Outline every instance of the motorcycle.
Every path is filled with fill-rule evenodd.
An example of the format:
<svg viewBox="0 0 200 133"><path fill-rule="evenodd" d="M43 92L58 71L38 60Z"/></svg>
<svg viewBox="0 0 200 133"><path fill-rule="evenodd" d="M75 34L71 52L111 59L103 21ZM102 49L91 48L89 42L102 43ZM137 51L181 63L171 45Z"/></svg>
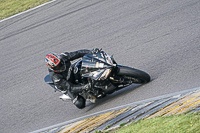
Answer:
<svg viewBox="0 0 200 133"><path fill-rule="evenodd" d="M77 84L85 84L89 83L91 85L91 89L87 90L88 91L84 90L79 94L85 100L89 100L90 102L95 103L97 98L98 99L105 97L107 94L111 94L116 91L126 87L132 84L144 84L149 82L150 80L150 75L147 73L143 71L133 68L117 64L113 57L114 56L110 56L105 52L101 50L100 50L95 53L90 53L83 56L84 57L73 64L72 65L76 85ZM45 82L52 86L57 92L57 90L59 91L54 85L52 80L50 78L48 74L45 78ZM66 101L71 99L65 94L61 91L64 94L59 97L63 100Z"/></svg>

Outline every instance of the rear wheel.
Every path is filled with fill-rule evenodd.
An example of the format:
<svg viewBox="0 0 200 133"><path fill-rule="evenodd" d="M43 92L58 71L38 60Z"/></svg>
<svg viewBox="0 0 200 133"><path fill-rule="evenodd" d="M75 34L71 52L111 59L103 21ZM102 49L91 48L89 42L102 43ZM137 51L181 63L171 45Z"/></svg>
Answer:
<svg viewBox="0 0 200 133"><path fill-rule="evenodd" d="M133 83L140 84L144 84L149 82L150 80L151 79L149 74L143 71L129 67L125 66L118 66L119 70L117 74L118 76L122 76L123 77L125 81L131 81Z"/></svg>

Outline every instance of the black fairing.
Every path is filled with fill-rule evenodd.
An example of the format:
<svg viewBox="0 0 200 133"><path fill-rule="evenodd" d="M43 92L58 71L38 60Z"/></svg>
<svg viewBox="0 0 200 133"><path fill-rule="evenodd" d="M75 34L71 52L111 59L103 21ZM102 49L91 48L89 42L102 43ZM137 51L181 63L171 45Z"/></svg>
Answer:
<svg viewBox="0 0 200 133"><path fill-rule="evenodd" d="M81 75L84 77L88 77L92 79L96 80L103 74L106 69L111 69L113 66L113 62L111 58L103 51L100 52L95 54L89 53L91 54L87 54L83 57L82 62L81 71Z"/></svg>

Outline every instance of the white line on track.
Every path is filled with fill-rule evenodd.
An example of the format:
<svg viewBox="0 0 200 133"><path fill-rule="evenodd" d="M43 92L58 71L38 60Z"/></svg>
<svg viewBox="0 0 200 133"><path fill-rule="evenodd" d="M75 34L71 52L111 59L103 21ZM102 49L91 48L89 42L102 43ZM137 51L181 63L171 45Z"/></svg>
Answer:
<svg viewBox="0 0 200 133"><path fill-rule="evenodd" d="M10 17L4 19L0 21L0 24L2 22L10 19L16 17L20 15L34 10L41 7L54 2L57 0L53 0L51 1L50 1L35 7L30 9L17 14Z"/></svg>

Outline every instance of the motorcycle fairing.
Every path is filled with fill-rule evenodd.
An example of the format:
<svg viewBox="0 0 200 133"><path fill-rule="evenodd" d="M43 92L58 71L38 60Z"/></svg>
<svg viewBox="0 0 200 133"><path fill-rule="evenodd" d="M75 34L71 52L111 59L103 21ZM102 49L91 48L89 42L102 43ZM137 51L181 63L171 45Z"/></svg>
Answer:
<svg viewBox="0 0 200 133"><path fill-rule="evenodd" d="M87 54L83 57L81 69L81 75L84 77L89 77L95 80L97 80L106 72L113 67L113 62L110 57L111 56L109 56L103 51L93 54L91 53Z"/></svg>

